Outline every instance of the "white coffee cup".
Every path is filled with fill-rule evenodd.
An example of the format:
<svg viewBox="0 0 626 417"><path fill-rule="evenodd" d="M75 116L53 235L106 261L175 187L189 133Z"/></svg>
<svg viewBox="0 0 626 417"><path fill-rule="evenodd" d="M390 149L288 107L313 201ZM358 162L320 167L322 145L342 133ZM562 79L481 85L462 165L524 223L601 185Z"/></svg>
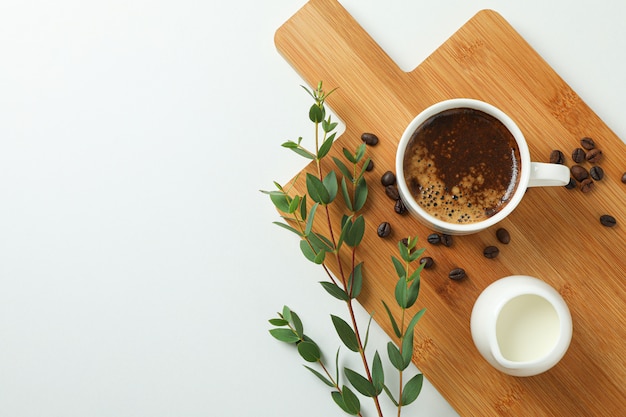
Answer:
<svg viewBox="0 0 626 417"><path fill-rule="evenodd" d="M564 186L569 182L570 176L569 170L566 166L558 164L531 162L528 146L523 134L515 122L504 112L492 105L479 100L463 98L458 98L439 102L427 108L417 115L408 125L399 142L396 155L396 170L397 184L400 195L407 209L423 223L432 229L444 233L456 235L464 235L478 232L490 227L504 219L518 206L528 187L547 186ZM412 195L405 179L404 168L405 151L415 131L428 119L444 111L459 108L468 108L481 111L498 119L509 131L513 135L519 149L519 160L520 168L518 184L509 200L497 213L480 221L465 223L458 223L448 222L432 215L422 208Z"/></svg>

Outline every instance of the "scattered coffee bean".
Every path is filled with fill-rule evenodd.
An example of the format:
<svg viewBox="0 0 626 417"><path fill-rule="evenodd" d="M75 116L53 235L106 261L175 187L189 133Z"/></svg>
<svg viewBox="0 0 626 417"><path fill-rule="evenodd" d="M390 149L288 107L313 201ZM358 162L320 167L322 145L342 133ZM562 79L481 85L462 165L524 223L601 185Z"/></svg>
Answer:
<svg viewBox="0 0 626 417"><path fill-rule="evenodd" d="M592 168L591 166L589 173L592 179L599 181L604 177L604 173L603 169L599 166L593 166Z"/></svg>
<svg viewBox="0 0 626 417"><path fill-rule="evenodd" d="M408 211L407 210L406 206L402 200L402 199L398 198L400 199L396 200L394 207L394 211L398 214L404 214Z"/></svg>
<svg viewBox="0 0 626 417"><path fill-rule="evenodd" d="M622 175L621 180L621 182L625 184L626 184L626 172Z"/></svg>
<svg viewBox="0 0 626 417"><path fill-rule="evenodd" d="M493 259L497 257L499 253L499 249L495 246L488 246L483 250L483 254L486 258L491 259Z"/></svg>
<svg viewBox="0 0 626 417"><path fill-rule="evenodd" d="M423 257L419 260L420 264L424 264L424 269L428 269L432 267L434 264L434 260L431 258L433 257Z"/></svg>
<svg viewBox="0 0 626 417"><path fill-rule="evenodd" d="M580 188L583 193L587 193L591 191L594 188L595 184L591 178L587 178L581 182Z"/></svg>
<svg viewBox="0 0 626 417"><path fill-rule="evenodd" d="M600 216L600 222L603 226L608 227L612 227L616 225L616 220L613 216L609 215L604 215Z"/></svg>
<svg viewBox="0 0 626 417"><path fill-rule="evenodd" d="M374 169L374 164L373 160L370 159L366 168L366 171L370 172L371 171Z"/></svg>
<svg viewBox="0 0 626 417"><path fill-rule="evenodd" d="M396 177L394 173L390 171L387 171L382 175L381 180L382 185L385 186L394 185L396 182Z"/></svg>
<svg viewBox="0 0 626 417"><path fill-rule="evenodd" d="M596 163L600 161L602 157L602 151L599 149L595 148L591 150L586 154L586 160L591 163Z"/></svg>
<svg viewBox="0 0 626 417"><path fill-rule="evenodd" d="M466 274L465 270L461 268L454 268L456 269L452 269L449 273L449 278L455 280L460 280L464 278L465 278Z"/></svg>
<svg viewBox="0 0 626 417"><path fill-rule="evenodd" d="M573 150L572 154L572 158L575 163L580 163L584 161L585 159L586 154L583 148L577 148Z"/></svg>
<svg viewBox="0 0 626 417"><path fill-rule="evenodd" d="M565 185L565 188L568 189L572 189L576 188L576 182L574 178L570 177L568 184Z"/></svg>
<svg viewBox="0 0 626 417"><path fill-rule="evenodd" d="M564 164L565 160L565 158L563 152L559 150L553 150L550 155L550 163L559 164Z"/></svg>
<svg viewBox="0 0 626 417"><path fill-rule="evenodd" d="M437 245L441 243L441 237L440 235L436 233L431 233L427 238L427 240L430 244Z"/></svg>
<svg viewBox="0 0 626 417"><path fill-rule="evenodd" d="M592 138L588 137L583 137L580 142L582 147L587 150L590 150L595 148L595 143Z"/></svg>
<svg viewBox="0 0 626 417"><path fill-rule="evenodd" d="M377 136L375 134L371 133L363 133L361 136L362 141L367 145L372 146L374 146L378 144L379 140Z"/></svg>
<svg viewBox="0 0 626 417"><path fill-rule="evenodd" d="M506 229L502 228L498 228L496 232L496 236L499 242L503 244L509 244L510 240L510 236L509 232Z"/></svg>
<svg viewBox="0 0 626 417"><path fill-rule="evenodd" d="M388 197L393 200L399 200L400 196L397 187L394 185L389 185L385 187L385 192Z"/></svg>
<svg viewBox="0 0 626 417"><path fill-rule="evenodd" d="M441 237L441 242L444 246L448 247L452 246L452 236L447 234L442 234Z"/></svg>
<svg viewBox="0 0 626 417"><path fill-rule="evenodd" d="M400 242L406 247L408 247L408 238L402 238Z"/></svg>
<svg viewBox="0 0 626 417"><path fill-rule="evenodd" d="M579 165L573 165L570 169L570 171L572 175L578 182L582 182L584 180L588 178L589 174L587 170L583 167Z"/></svg>
<svg viewBox="0 0 626 417"><path fill-rule="evenodd" d="M391 227L390 223L386 222L382 222L378 227L377 229L377 233L379 237L383 238L389 236L391 233Z"/></svg>

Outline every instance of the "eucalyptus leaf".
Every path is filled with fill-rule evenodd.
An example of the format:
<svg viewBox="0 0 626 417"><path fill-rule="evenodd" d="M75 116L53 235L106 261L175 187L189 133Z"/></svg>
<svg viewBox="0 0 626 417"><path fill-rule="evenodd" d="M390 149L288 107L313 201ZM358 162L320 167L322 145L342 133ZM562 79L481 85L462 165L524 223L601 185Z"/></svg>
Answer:
<svg viewBox="0 0 626 417"><path fill-rule="evenodd" d="M397 303L400 307L404 309L406 308L407 300L407 285L405 280L403 279L399 279L396 285L395 290L395 298Z"/></svg>
<svg viewBox="0 0 626 417"><path fill-rule="evenodd" d="M397 407L399 406L398 402L394 397L390 390L389 389L385 384L383 388L386 393L394 405Z"/></svg>
<svg viewBox="0 0 626 417"><path fill-rule="evenodd" d="M303 221L306 221L307 219L307 197L305 194L302 198L300 205L300 215Z"/></svg>
<svg viewBox="0 0 626 417"><path fill-rule="evenodd" d="M293 311L291 311L291 317L290 322L293 326L295 332L300 339L302 339L304 335L303 326L302 322L298 315Z"/></svg>
<svg viewBox="0 0 626 417"><path fill-rule="evenodd" d="M366 330L365 336L365 340L363 344L363 350L365 350L367 346L369 338L371 324L373 319L373 314L371 314L369 318L368 323Z"/></svg>
<svg viewBox="0 0 626 417"><path fill-rule="evenodd" d="M377 395L376 389L372 383L366 378L360 374L348 368L344 368L344 373L351 384L358 392L365 396L369 397L373 397Z"/></svg>
<svg viewBox="0 0 626 417"><path fill-rule="evenodd" d="M329 195L328 191L321 180L312 174L307 172L306 177L306 181L307 191L311 199L317 203L324 204L328 204L329 200Z"/></svg>
<svg viewBox="0 0 626 417"><path fill-rule="evenodd" d="M383 301L382 302L387 313L393 328L395 334L399 339L402 335L402 334L397 323L392 314L387 304Z"/></svg>
<svg viewBox="0 0 626 417"><path fill-rule="evenodd" d="M356 157L350 153L350 151L345 148L343 148L343 153L346 159L350 162L354 164L358 163L357 162Z"/></svg>
<svg viewBox="0 0 626 417"><path fill-rule="evenodd" d="M412 307L415 303L418 297L420 288L420 280L413 280L408 288L406 302L406 308L408 308Z"/></svg>
<svg viewBox="0 0 626 417"><path fill-rule="evenodd" d="M333 252L334 248L332 243L329 239L322 235L314 232L311 232L308 236L310 242L315 250L323 250L327 252Z"/></svg>
<svg viewBox="0 0 626 417"><path fill-rule="evenodd" d="M311 233L315 216L316 211L319 205L319 203L315 203L309 212L305 228L304 235L307 236Z"/></svg>
<svg viewBox="0 0 626 417"><path fill-rule="evenodd" d="M382 363L380 356L376 350L372 363L372 383L375 390L375 395L379 395L382 391L384 386L384 371Z"/></svg>
<svg viewBox="0 0 626 417"><path fill-rule="evenodd" d="M349 233L352 226L352 221L351 223L352 216L344 216L342 219L342 227L339 238L337 244L337 249L335 250L339 251L346 237Z"/></svg>
<svg viewBox="0 0 626 417"><path fill-rule="evenodd" d="M427 308L423 308L417 312L413 317L409 323L407 327L407 333L412 333L417 323L425 313Z"/></svg>
<svg viewBox="0 0 626 417"><path fill-rule="evenodd" d="M425 251L425 248L419 248L421 249L416 249L411 252L409 256L410 262L412 262L416 260L422 256Z"/></svg>
<svg viewBox="0 0 626 417"><path fill-rule="evenodd" d="M401 279L405 279L406 275L405 264L394 256L392 254L392 262L394 266L397 276Z"/></svg>
<svg viewBox="0 0 626 417"><path fill-rule="evenodd" d="M365 178L361 177L358 181L355 188L354 207L354 211L358 211L362 209L365 204L367 200L368 194L368 189L367 184Z"/></svg>
<svg viewBox="0 0 626 417"><path fill-rule="evenodd" d="M334 385L329 379L319 372L312 368L306 365L302 365L316 376L323 382L330 387L334 387Z"/></svg>
<svg viewBox="0 0 626 417"><path fill-rule="evenodd" d="M305 361L313 363L319 361L321 357L321 353L319 347L315 343L307 341L301 341L297 346L298 351L300 355Z"/></svg>
<svg viewBox="0 0 626 417"><path fill-rule="evenodd" d="M285 305L282 310L282 317L289 322L292 320L291 313L291 311L289 307Z"/></svg>
<svg viewBox="0 0 626 417"><path fill-rule="evenodd" d="M420 263L419 265L413 272L409 277L408 280L410 282L414 280L419 280L421 271L424 269L425 263Z"/></svg>
<svg viewBox="0 0 626 417"><path fill-rule="evenodd" d="M323 262L323 258L321 263L317 253L314 251L309 242L304 239L300 241L300 247L301 251L305 257L307 259L312 262L317 264L321 264Z"/></svg>
<svg viewBox="0 0 626 417"><path fill-rule="evenodd" d="M342 396L346 409L349 414L356 415L360 413L360 402L357 396L345 385L342 388Z"/></svg>
<svg viewBox="0 0 626 417"><path fill-rule="evenodd" d="M351 247L355 247L359 245L364 235L365 229L365 221L363 216L359 214L354 220L349 230L346 235L345 240L346 244Z"/></svg>
<svg viewBox="0 0 626 417"><path fill-rule="evenodd" d="M362 273L362 268L363 262L357 264L352 272L349 277L347 287L347 291L348 295L352 298L357 298L361 291L362 287L363 280Z"/></svg>
<svg viewBox="0 0 626 417"><path fill-rule="evenodd" d="M404 365L407 367L410 365L412 359L414 334L412 331L407 331L404 335L402 342L401 352Z"/></svg>
<svg viewBox="0 0 626 417"><path fill-rule="evenodd" d="M345 321L341 318L332 314L331 317L332 321L337 333L344 344L347 348L354 352L359 352L359 346L357 338L355 333L351 326Z"/></svg>
<svg viewBox="0 0 626 417"><path fill-rule="evenodd" d="M335 134L331 134L328 138L326 138L320 147L317 154L317 159L320 160L326 156L330 150L334 142Z"/></svg>
<svg viewBox="0 0 626 417"><path fill-rule="evenodd" d="M320 283L325 290L331 295L336 298L342 301L347 301L350 299L347 293L341 288L337 285L331 282L325 281L320 282Z"/></svg>
<svg viewBox="0 0 626 417"><path fill-rule="evenodd" d="M355 153L355 160L352 162L356 163L360 162L363 157L365 154L366 149L366 145L365 143L361 143L357 148L357 149Z"/></svg>
<svg viewBox="0 0 626 417"><path fill-rule="evenodd" d="M323 263L325 259L326 251L322 249L316 254L316 255L313 261L314 263L319 265L323 264Z"/></svg>
<svg viewBox="0 0 626 417"><path fill-rule="evenodd" d="M280 191L273 191L269 193L270 199L276 208L280 211L285 213L289 213L289 209L291 200L284 192Z"/></svg>
<svg viewBox="0 0 626 417"><path fill-rule="evenodd" d="M276 222L278 221L272 223L274 224L285 229L290 231L301 237L303 236L301 232L289 225L281 222Z"/></svg>
<svg viewBox="0 0 626 417"><path fill-rule="evenodd" d="M316 155L305 149L299 146L294 148L289 148L295 153L308 159L314 160L316 157Z"/></svg>
<svg viewBox="0 0 626 417"><path fill-rule="evenodd" d="M350 183L352 183L353 179L352 173L351 172L345 164L339 159L335 157L332 158L335 163L344 177L347 178Z"/></svg>
<svg viewBox="0 0 626 417"><path fill-rule="evenodd" d="M285 328L277 328L269 330L269 331L272 336L278 340L287 343L295 343L301 340L291 329Z"/></svg>
<svg viewBox="0 0 626 417"><path fill-rule="evenodd" d="M338 184L336 176L335 171L330 171L323 180L323 184L327 190L328 196L328 200L327 204L331 203L335 198L337 194L338 188Z"/></svg>
<svg viewBox="0 0 626 417"><path fill-rule="evenodd" d="M293 198L289 204L288 211L289 214L296 213L294 212L298 209L301 199L301 197L297 195L293 197Z"/></svg>
<svg viewBox="0 0 626 417"><path fill-rule="evenodd" d="M387 347L387 351L389 359L391 363L397 370L402 371L408 366L404 361L402 355L396 346L392 342L388 342Z"/></svg>
<svg viewBox="0 0 626 417"><path fill-rule="evenodd" d="M410 404L415 401L418 397L421 391L423 384L423 374L420 373L411 378L406 384L403 389L401 401L401 405L405 406Z"/></svg>
<svg viewBox="0 0 626 417"><path fill-rule="evenodd" d="M399 252L402 260L408 263L410 262L410 255L408 247L401 241L398 242L398 244Z"/></svg>
<svg viewBox="0 0 626 417"><path fill-rule="evenodd" d="M341 185L342 195L347 208L350 212L354 211L353 208L352 200L349 193L346 180L346 177L343 177L341 181Z"/></svg>
<svg viewBox="0 0 626 417"><path fill-rule="evenodd" d="M275 326L281 327L282 326L286 326L289 324L288 321L281 318L274 318L269 320L269 323Z"/></svg>
<svg viewBox="0 0 626 417"><path fill-rule="evenodd" d="M314 104L310 107L309 114L309 118L312 122L317 123L321 123L324 119L325 115L325 111L323 107L316 104Z"/></svg>

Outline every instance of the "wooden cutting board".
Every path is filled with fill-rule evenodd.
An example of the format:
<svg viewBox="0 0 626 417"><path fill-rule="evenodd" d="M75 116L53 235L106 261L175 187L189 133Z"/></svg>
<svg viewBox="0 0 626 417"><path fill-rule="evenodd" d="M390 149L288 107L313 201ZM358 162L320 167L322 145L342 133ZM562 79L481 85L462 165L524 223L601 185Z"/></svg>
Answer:
<svg viewBox="0 0 626 417"><path fill-rule="evenodd" d="M598 416L621 415L626 407L626 185L620 182L626 167L626 146L499 14L489 10L479 12L411 73L402 72L338 2L331 0L312 0L276 31L276 48L311 86L322 80L326 89L340 87L326 102L348 127L333 147L332 155L339 155L343 147L353 150L360 142L362 132L377 133L381 143L367 150L376 167L368 174L370 195L364 214L368 228L358 256L364 263L365 287L359 301L389 334L393 334L380 300L394 306L393 293L396 277L389 257L397 252L397 241L408 235L419 235L419 243L435 261L435 267L422 272L422 287L416 308L427 307L427 312L418 325L414 363L462 416ZM488 101L513 116L527 138L533 160L547 162L553 148L565 152L567 166L572 166L571 153L583 136L591 136L605 155L600 164L606 175L589 194L561 187L530 190L512 215L498 225L511 231L511 244L500 245L495 236L496 227L471 236L455 237L452 247L432 246L425 239L432 232L410 217L397 215L378 180L385 171L393 170L396 145L406 125L420 111L434 102L455 97L470 97ZM555 287L568 303L573 317L574 331L571 347L561 362L547 373L521 379L502 374L490 367L473 345L469 327L471 309L479 293L495 279L514 274L537 276ZM384 240L375 234L378 223L389 220L395 232ZM459 282L448 279L448 272L457 266L466 269L468 278ZM498 245L501 254L496 259L487 259L481 254L486 245ZM598 220L601 214L612 214L617 220L617 227L603 227ZM297 193L306 191L303 179L296 182ZM339 208L331 213L339 221ZM336 265L330 267L337 276Z"/></svg>

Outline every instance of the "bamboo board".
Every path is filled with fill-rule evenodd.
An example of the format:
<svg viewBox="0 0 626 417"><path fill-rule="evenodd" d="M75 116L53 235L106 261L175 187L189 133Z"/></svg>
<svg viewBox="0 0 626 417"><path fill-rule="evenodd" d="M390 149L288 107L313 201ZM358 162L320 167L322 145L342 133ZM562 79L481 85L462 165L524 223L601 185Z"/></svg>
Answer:
<svg viewBox="0 0 626 417"><path fill-rule="evenodd" d="M426 254L435 259L436 267L422 272L422 287L416 307L429 309L418 325L413 359L416 365L462 416L596 416L621 415L626 407L626 206L626 185L619 180L626 169L626 146L558 75L498 13L487 10L479 12L411 73L402 72L336 0L312 0L276 31L276 48L311 86L323 79L326 89L340 87L326 102L348 127L330 152L338 156L344 146L352 151L360 142L362 132L377 133L381 143L367 150L376 167L368 175L370 195L364 214L368 226L358 259L364 261L364 289L358 300L369 311L377 311L376 319L389 335L393 334L380 300L394 306L393 294L396 278L389 256L397 254L397 241L408 235L419 236L419 247L426 247ZM533 161L548 161L551 149L562 149L571 167L570 155L583 136L591 136L605 155L600 164L606 174L590 193L559 188L530 189L515 212L497 226L475 235L455 237L452 247L428 245L425 237L432 232L410 217L397 215L378 180L384 171L393 170L396 145L406 125L419 112L432 103L454 97L469 97L488 101L513 116L526 136ZM474 347L469 330L470 313L477 295L495 279L515 274L537 276L555 287L567 301L573 317L574 333L569 351L558 365L542 375L525 378L510 377L491 368ZM385 240L378 237L375 228L382 221L390 221L395 232ZM509 230L513 239L509 245L498 244L494 231L501 226ZM486 259L481 253L486 245L498 245L501 254L496 259ZM468 278L459 282L448 279L449 270L463 266ZM599 215L612 214L618 222L612 229L599 225ZM296 191L305 193L304 180L296 181ZM336 209L331 215L338 219L342 210Z"/></svg>

